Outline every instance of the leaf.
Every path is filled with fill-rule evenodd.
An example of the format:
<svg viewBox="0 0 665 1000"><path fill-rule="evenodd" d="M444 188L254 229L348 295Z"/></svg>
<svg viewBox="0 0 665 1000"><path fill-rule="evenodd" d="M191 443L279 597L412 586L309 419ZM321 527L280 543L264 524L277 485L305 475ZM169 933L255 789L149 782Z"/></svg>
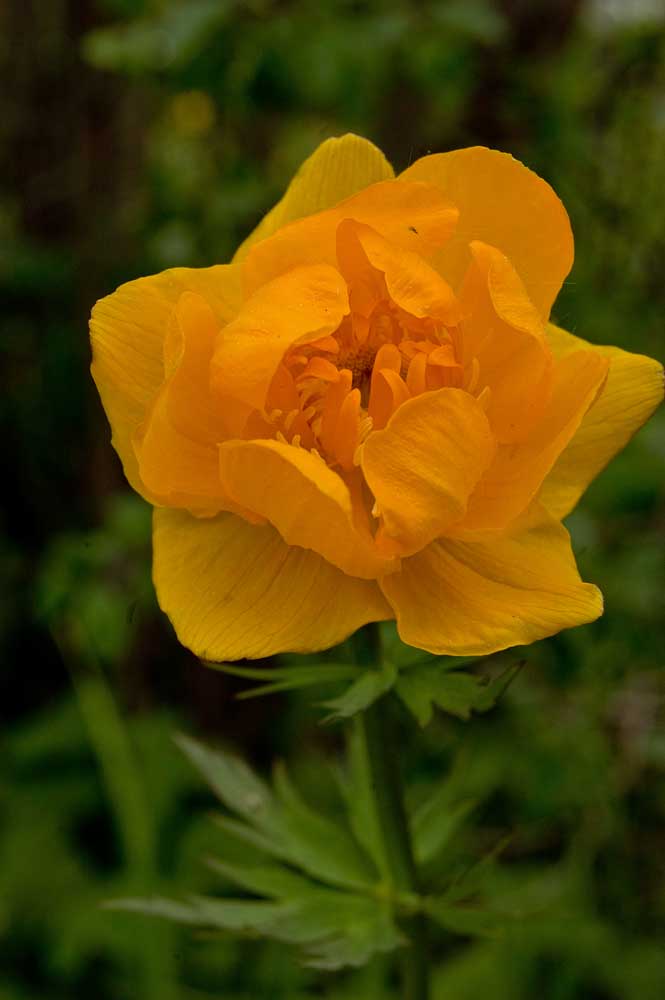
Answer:
<svg viewBox="0 0 665 1000"><path fill-rule="evenodd" d="M305 877L280 865L246 865L209 858L208 863L210 868L239 887L253 893L270 898L287 900L306 897L308 893L316 891L312 883Z"/></svg>
<svg viewBox="0 0 665 1000"><path fill-rule="evenodd" d="M241 700L278 692L334 683L352 678L357 674L357 668L353 664L324 662L320 663L307 663L295 666L258 668L240 667L234 664L213 662L206 664L217 670L235 676L265 682L259 686L247 689L238 695Z"/></svg>
<svg viewBox="0 0 665 1000"><path fill-rule="evenodd" d="M223 803L230 809L248 820L260 829L271 831L275 829L278 822L273 796L268 787L243 760L220 750L212 750L182 734L175 737L177 744L202 774Z"/></svg>
<svg viewBox="0 0 665 1000"><path fill-rule="evenodd" d="M358 718L351 729L347 743L348 770L340 775L340 789L345 801L352 831L358 841L372 859L384 882L390 882L390 866L386 855L384 838L381 831L372 784L372 779L366 744Z"/></svg>
<svg viewBox="0 0 665 1000"><path fill-rule="evenodd" d="M160 897L114 901L106 906L113 909L145 914L204 928L253 933L304 947L308 965L328 969L364 965L374 954L391 950L401 945L403 941L386 906L372 898L312 887L298 898L278 901L221 899L205 897L190 897L186 903L171 901Z"/></svg>
<svg viewBox="0 0 665 1000"><path fill-rule="evenodd" d="M369 887L375 883L377 874L372 863L345 827L329 818L321 815L309 807L300 797L283 767L276 767L274 781L275 793L281 807L281 817L284 840L292 860L304 870L325 882L349 888Z"/></svg>
<svg viewBox="0 0 665 1000"><path fill-rule="evenodd" d="M449 781L445 781L438 786L433 793L414 813L411 824L415 860L420 864L425 864L433 860L447 844L477 803L475 799L465 799L455 802L451 802L451 790Z"/></svg>
<svg viewBox="0 0 665 1000"><path fill-rule="evenodd" d="M365 709L393 687L397 679L397 669L392 663L386 662L381 670L365 670L340 697L322 703L324 707L332 709L331 714L324 721L328 722L348 718Z"/></svg>
<svg viewBox="0 0 665 1000"><path fill-rule="evenodd" d="M200 923L200 915L197 908L187 903L183 903L157 896L141 898L126 898L109 900L102 903L104 909L132 912L154 917L160 917L174 922L195 925Z"/></svg>
<svg viewBox="0 0 665 1000"><path fill-rule="evenodd" d="M507 915L479 906L450 905L445 898L432 900L428 903L427 912L443 929L465 936L494 937L499 935L508 919Z"/></svg>
<svg viewBox="0 0 665 1000"><path fill-rule="evenodd" d="M522 662L510 667L492 681L467 673L443 670L435 664L420 666L400 675L396 685L396 691L421 725L426 726L431 719L435 705L445 711L467 721L473 711L484 712L491 708L521 668Z"/></svg>

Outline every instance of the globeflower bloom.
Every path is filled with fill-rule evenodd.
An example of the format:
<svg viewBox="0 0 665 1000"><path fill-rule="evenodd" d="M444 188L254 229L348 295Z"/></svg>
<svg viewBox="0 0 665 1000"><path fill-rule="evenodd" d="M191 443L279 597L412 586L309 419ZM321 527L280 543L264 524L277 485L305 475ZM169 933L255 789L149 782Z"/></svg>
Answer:
<svg viewBox="0 0 665 1000"><path fill-rule="evenodd" d="M548 184L507 154L480 147L426 156L396 177L379 149L357 136L325 141L298 172L286 193L228 264L201 269L178 268L130 282L96 304L91 321L93 372L128 480L154 507L154 578L158 599L183 643L204 659L221 660L324 649L344 639L364 623L395 618L402 641L439 655L485 654L594 620L603 611L600 591L580 579L562 518L571 510L588 484L652 412L663 396L663 368L650 358L588 343L548 323L552 304L573 262L573 238L565 209Z"/></svg>

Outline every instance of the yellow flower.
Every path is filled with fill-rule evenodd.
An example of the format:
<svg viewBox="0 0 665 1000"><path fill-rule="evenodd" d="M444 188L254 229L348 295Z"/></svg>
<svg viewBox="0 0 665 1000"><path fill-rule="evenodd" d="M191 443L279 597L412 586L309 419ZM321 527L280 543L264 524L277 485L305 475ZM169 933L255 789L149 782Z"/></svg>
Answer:
<svg viewBox="0 0 665 1000"><path fill-rule="evenodd" d="M323 143L296 175L285 195L238 251L232 263L203 269L177 268L124 285L95 306L92 318L93 374L112 427L113 441L131 485L154 506L154 577L158 598L183 643L202 657L215 660L323 649L338 642L368 621L395 618L404 642L440 654L482 654L535 640L595 618L603 611L600 592L580 579L561 518L571 510L588 484L651 413L663 396L663 368L650 358L589 344L548 323L550 308L573 262L573 242L567 214L549 185L509 155L479 147L424 157L397 178L378 148L349 134Z"/></svg>

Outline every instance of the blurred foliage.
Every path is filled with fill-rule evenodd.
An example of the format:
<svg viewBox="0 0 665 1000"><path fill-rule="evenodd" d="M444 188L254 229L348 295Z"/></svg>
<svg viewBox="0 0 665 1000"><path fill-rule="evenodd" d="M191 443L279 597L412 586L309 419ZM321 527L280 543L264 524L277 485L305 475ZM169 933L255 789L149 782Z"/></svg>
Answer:
<svg viewBox="0 0 665 1000"><path fill-rule="evenodd" d="M168 266L223 262L280 193L295 168L322 138L351 129L377 141L399 168L429 151L483 142L513 152L553 183L571 214L577 245L577 262L556 306L557 321L583 336L664 357L665 31L662 5L646 0L339 0L321 3L310 0L11 0L0 7L0 62L9 82L0 92L0 287L3 303L1 412L7 476L0 527L2 673L0 679L0 997L4 1000L57 1000L84 995L106 1000L373 998L391 997L387 965L380 955L364 970L327 977L296 963L284 945L199 937L147 919L100 908L110 897L218 891L219 876L199 865L201 854L220 853L220 833L205 817L211 800L169 739L177 727L208 735L247 754L259 771L281 755L309 802L333 813L340 789L323 777L340 754L340 726L320 726L307 687L238 702L248 682L205 669L178 646L154 603L149 581L149 511L127 492L87 370L86 318L91 304L122 281ZM570 521L583 574L603 588L608 613L600 622L537 645L496 709L467 723L439 712L402 753L416 812L443 786L438 808L457 820L450 834L451 857L464 870L510 834L500 862L488 872L492 897L533 915L493 936L475 937L478 927L448 927L433 941L437 962L435 1000L533 1000L657 1000L665 980L665 727L665 545L665 422L660 415L598 480ZM343 715L369 692L357 689L336 711Z"/></svg>

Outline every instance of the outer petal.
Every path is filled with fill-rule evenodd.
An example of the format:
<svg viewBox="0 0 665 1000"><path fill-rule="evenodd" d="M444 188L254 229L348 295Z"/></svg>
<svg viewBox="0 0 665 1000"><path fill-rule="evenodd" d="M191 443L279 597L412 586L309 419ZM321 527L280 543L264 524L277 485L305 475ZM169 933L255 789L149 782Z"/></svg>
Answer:
<svg viewBox="0 0 665 1000"><path fill-rule="evenodd" d="M524 441L499 446L494 461L471 498L466 518L460 527L473 530L502 530L525 509L536 495L554 463L578 429L584 416L597 398L607 375L607 360L592 351L576 351L559 361L555 367L551 401L544 415Z"/></svg>
<svg viewBox="0 0 665 1000"><path fill-rule="evenodd" d="M548 336L555 355L563 356L582 347L596 352L609 361L609 371L606 383L596 402L586 415L575 435L545 480L540 495L542 503L558 518L564 517L571 511L588 485L618 451L622 449L633 435L649 417L663 399L663 367L659 362L645 356L627 352L615 347L597 347L550 324L548 328Z"/></svg>
<svg viewBox="0 0 665 1000"><path fill-rule="evenodd" d="M574 560L567 531L538 505L534 506L508 533L480 536L476 541L460 542L444 539L434 542L421 552L403 562L401 572L382 580L381 587L396 613L399 635L407 643L439 655L484 655L510 646L527 644L567 628L592 621L602 613L602 597L597 587L581 582Z"/></svg>
<svg viewBox="0 0 665 1000"><path fill-rule="evenodd" d="M151 277L139 279L120 286L114 293L98 301L93 310L90 325L93 359L91 370L112 429L112 442L122 461L125 473L131 485L149 500L154 498L141 481L132 442L133 434L145 418L148 408L165 379L163 347L176 303L184 291L193 291L204 297L221 325L232 318L240 304L240 268L226 265L201 269L175 268Z"/></svg>
<svg viewBox="0 0 665 1000"><path fill-rule="evenodd" d="M227 495L233 502L269 520L288 544L314 550L337 567L354 576L370 579L398 569L398 561L378 552L367 526L362 524L353 504L351 494L344 480L319 457L301 448L271 440L251 441L229 441L220 447L220 463L221 479Z"/></svg>
<svg viewBox="0 0 665 1000"><path fill-rule="evenodd" d="M392 178L395 173L381 151L369 141L353 134L349 133L343 136L325 140L302 165L294 177L283 197L263 219L252 233L241 245L235 254L234 261L244 260L253 245L270 236L283 226L296 220L329 208L373 183Z"/></svg>
<svg viewBox="0 0 665 1000"><path fill-rule="evenodd" d="M459 209L460 217L454 236L434 261L445 278L457 289L470 261L468 246L471 241L480 240L500 249L511 261L525 284L530 298L545 320L548 316L553 302L573 263L573 240L568 216L560 200L550 186L536 174L508 154L482 147L472 147L446 153L430 155L419 160L400 175L399 180L420 181L438 185L445 196Z"/></svg>
<svg viewBox="0 0 665 1000"><path fill-rule="evenodd" d="M316 264L294 269L259 289L243 306L238 315L220 334L212 362L211 373L213 384L222 396L239 401L245 406L260 409L264 406L269 386L286 351L294 344L310 342L333 332L339 325L349 308L346 286L340 274L332 266Z"/></svg>
<svg viewBox="0 0 665 1000"><path fill-rule="evenodd" d="M391 618L391 612L376 583L348 577L311 551L288 546L271 526L254 526L231 514L222 514L210 520L200 520L183 511L160 509L154 511L154 580L159 604L171 620L181 642L202 658L216 661L268 656L280 652L310 652L327 648L343 640L365 622Z"/></svg>
<svg viewBox="0 0 665 1000"><path fill-rule="evenodd" d="M422 183L405 183L389 180L372 185L328 210L285 226L271 237L254 246L244 262L243 285L247 295L286 271L314 261L336 265L336 231L342 220L351 219L369 225L396 247L429 257L448 240L457 223L458 211L435 185Z"/></svg>
<svg viewBox="0 0 665 1000"><path fill-rule="evenodd" d="M362 467L366 480L376 499L376 506L382 517L382 534L386 550L408 555L419 550L464 515L469 496L494 455L495 446L485 414L476 400L464 391L456 388L445 388L423 394L402 404L392 416L385 429L370 434L362 450Z"/></svg>

